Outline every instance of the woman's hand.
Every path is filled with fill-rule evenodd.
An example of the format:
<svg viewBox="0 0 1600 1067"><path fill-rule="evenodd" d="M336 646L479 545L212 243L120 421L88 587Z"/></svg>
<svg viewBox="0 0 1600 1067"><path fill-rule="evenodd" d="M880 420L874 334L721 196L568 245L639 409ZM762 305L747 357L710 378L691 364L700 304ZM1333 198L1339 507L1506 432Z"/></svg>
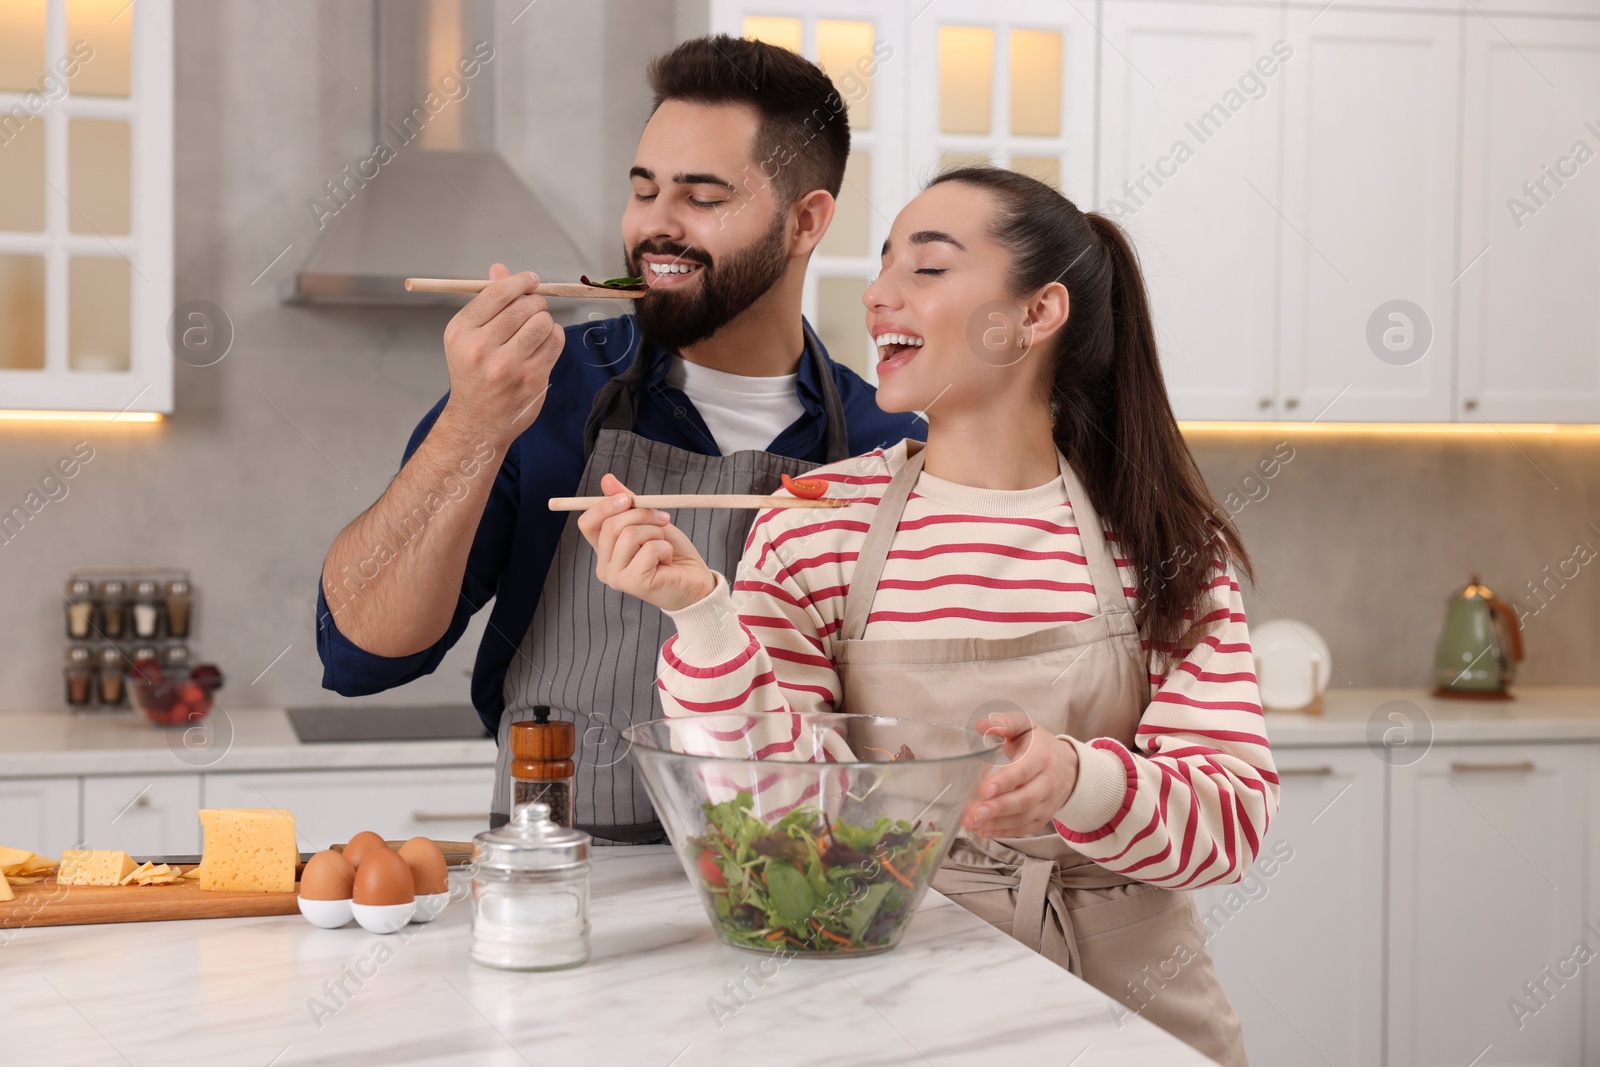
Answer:
<svg viewBox="0 0 1600 1067"><path fill-rule="evenodd" d="M672 524L667 513L651 509L634 507L632 495L614 475L606 474L600 486L609 499L585 511L578 519L579 529L598 555L596 574L599 580L612 588L638 598L665 611L676 611L707 597L715 587L715 577L687 536Z"/></svg>
<svg viewBox="0 0 1600 1067"><path fill-rule="evenodd" d="M1012 762L994 771L981 785L978 798L969 807L965 823L968 830L986 837L1016 837L1037 834L1068 799L1077 779L1077 753L1073 746L1034 723L1028 716L1020 713L995 713L976 723L979 732L1005 738L1005 749Z"/></svg>

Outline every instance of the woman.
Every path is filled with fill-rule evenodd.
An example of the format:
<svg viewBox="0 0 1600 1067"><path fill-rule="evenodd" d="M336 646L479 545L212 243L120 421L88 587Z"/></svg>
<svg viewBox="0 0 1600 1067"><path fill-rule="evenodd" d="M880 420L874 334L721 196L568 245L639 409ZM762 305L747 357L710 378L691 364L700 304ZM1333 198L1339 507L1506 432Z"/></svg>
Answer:
<svg viewBox="0 0 1600 1067"><path fill-rule="evenodd" d="M1208 493L1176 426L1162 381L1143 281L1127 238L1111 220L1080 210L1043 183L1008 171L971 167L942 175L900 213L863 302L880 352L878 402L886 411L926 411L929 436L812 472L854 503L842 510L767 510L754 523L734 587L707 569L666 514L634 507L620 482L579 524L597 551L600 580L665 609L679 631L662 649L659 685L666 712L903 709L1000 733L1013 760L986 779L934 887L1224 1064L1246 1063L1238 1020L1216 981L1187 889L1241 878L1254 860L1279 795L1264 729L1236 572L1250 568L1235 527Z"/></svg>

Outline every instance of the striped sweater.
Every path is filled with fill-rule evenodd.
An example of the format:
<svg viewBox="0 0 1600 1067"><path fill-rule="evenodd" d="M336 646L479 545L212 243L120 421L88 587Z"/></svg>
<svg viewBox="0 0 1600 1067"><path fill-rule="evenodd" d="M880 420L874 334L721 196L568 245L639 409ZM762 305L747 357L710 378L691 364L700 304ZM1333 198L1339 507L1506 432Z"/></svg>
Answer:
<svg viewBox="0 0 1600 1067"><path fill-rule="evenodd" d="M1077 751L1079 767L1075 788L1053 819L1055 828L1075 850L1110 870L1169 889L1238 881L1253 862L1278 801L1278 783L1266 735L1239 586L1231 569L1218 561L1198 642L1152 658L1151 695L1131 749L1110 738L1065 738ZM842 690L833 655L854 566L884 487L906 458L905 442L808 473L830 483L829 496L853 498L851 507L827 511L791 509L763 511L753 525L732 591L720 575L710 596L671 615L678 631L661 650L658 684L669 717L716 711L831 711L840 705ZM1022 491L985 490L953 483L923 472L899 524L862 639L1012 637L1099 613L1064 481ZM1136 603L1136 573L1128 560L1117 559L1125 598ZM834 753L788 751L788 759L833 759ZM794 748L775 731L769 753ZM1115 534L1106 537L1115 556Z"/></svg>

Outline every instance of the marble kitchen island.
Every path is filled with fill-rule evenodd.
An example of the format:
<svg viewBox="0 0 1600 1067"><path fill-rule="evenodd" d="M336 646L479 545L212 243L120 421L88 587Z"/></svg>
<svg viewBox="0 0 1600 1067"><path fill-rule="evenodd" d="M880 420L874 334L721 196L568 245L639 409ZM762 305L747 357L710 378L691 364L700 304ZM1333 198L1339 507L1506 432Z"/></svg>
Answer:
<svg viewBox="0 0 1600 1067"><path fill-rule="evenodd" d="M469 903L456 899L439 920L389 936L370 935L354 925L332 931L315 928L298 916L28 929L0 933L0 997L9 1047L45 1056L54 1067L116 1063L233 1065L406 1064L739 1065L1045 1064L1076 1067L1207 1064L1211 1061L1142 1019L1111 1011L1110 999L930 890L899 949L861 960L789 960L765 978L761 958L719 944L675 858L666 846L599 850L593 869L593 959L578 969L544 973L500 972L469 961Z"/></svg>

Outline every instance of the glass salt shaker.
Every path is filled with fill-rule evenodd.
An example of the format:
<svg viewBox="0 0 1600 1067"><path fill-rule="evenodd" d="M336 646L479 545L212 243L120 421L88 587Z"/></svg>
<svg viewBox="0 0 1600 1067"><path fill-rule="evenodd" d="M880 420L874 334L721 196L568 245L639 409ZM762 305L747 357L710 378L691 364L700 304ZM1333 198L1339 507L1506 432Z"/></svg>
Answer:
<svg viewBox="0 0 1600 1067"><path fill-rule="evenodd" d="M132 609L134 635L139 638L155 638L158 634L160 622L161 604L158 584L150 580L141 580L135 584L135 591Z"/></svg>
<svg viewBox="0 0 1600 1067"><path fill-rule="evenodd" d="M93 585L88 580L74 579L69 583L67 593L67 632L69 637L75 639L88 639L94 626L95 605Z"/></svg>
<svg viewBox="0 0 1600 1067"><path fill-rule="evenodd" d="M506 826L475 835L471 959L488 966L516 970L549 970L577 966L589 960L589 913L590 834L554 823L548 803L531 803L518 806Z"/></svg>

